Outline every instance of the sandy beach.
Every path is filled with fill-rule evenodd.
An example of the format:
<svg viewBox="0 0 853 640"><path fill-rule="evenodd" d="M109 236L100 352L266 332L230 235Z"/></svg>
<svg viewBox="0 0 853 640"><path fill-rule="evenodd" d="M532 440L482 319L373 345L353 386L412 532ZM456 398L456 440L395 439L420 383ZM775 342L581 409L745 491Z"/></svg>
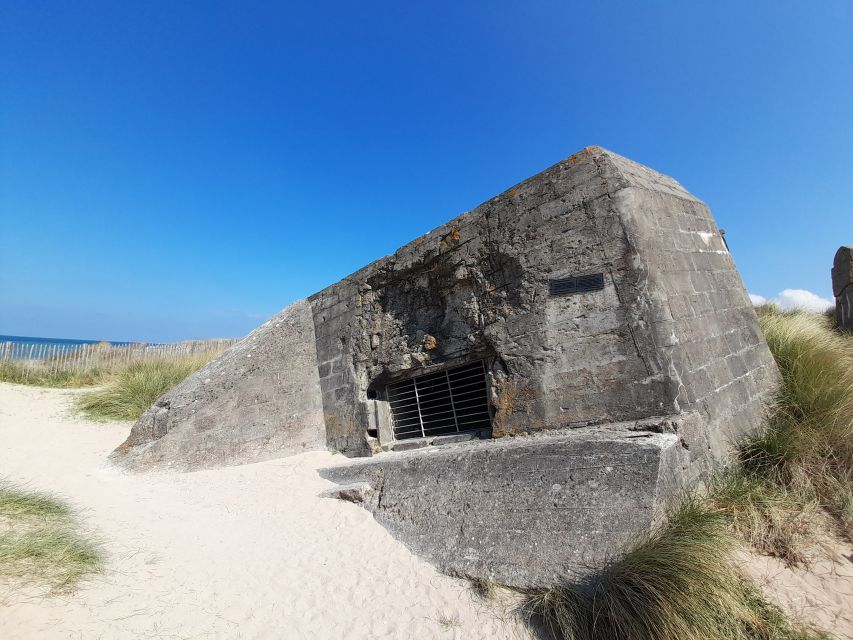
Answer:
<svg viewBox="0 0 853 640"><path fill-rule="evenodd" d="M70 405L77 392L0 384L0 477L63 496L77 508L84 524L103 541L108 554L107 569L72 594L53 597L0 585L0 639L32 639L219 638L422 639L427 638L492 639L528 637L525 630L476 597L464 581L444 576L398 543L361 507L317 495L332 484L320 478L315 469L343 462L343 457L320 452L246 466L182 474L132 475L110 467L104 459L127 435L130 424L88 422L72 416Z"/></svg>
<svg viewBox="0 0 853 640"><path fill-rule="evenodd" d="M778 559L744 551L741 555L744 569L755 581L769 598L795 619L808 623L821 630L827 631L840 640L853 640L853 549L850 544L835 541L829 543L826 550L812 559L808 568L787 567Z"/></svg>
<svg viewBox="0 0 853 640"><path fill-rule="evenodd" d="M0 384L0 477L63 496L77 508L83 525L102 541L108 554L107 569L71 594L49 597L35 589L0 583L0 638L7 639L253 638L388 639L519 639L531 636L504 608L481 601L464 582L444 575L399 544L361 507L318 495L332 484L318 477L317 468L345 463L343 456L317 452L256 464L190 473L129 474L105 462L108 453L125 438L131 424L89 422L76 417L70 407L78 392ZM787 568L776 560L743 552L743 565L772 599L798 618L845 638L853 638L853 549L839 543L833 559L818 559L809 571Z"/></svg>

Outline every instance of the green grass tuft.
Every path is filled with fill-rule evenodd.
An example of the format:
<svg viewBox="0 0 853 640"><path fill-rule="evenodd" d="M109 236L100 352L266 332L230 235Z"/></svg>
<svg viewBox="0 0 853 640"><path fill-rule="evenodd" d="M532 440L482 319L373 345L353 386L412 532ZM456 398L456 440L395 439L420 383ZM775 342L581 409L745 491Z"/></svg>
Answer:
<svg viewBox="0 0 853 640"><path fill-rule="evenodd" d="M458 615L449 616L445 614L440 616L437 621L441 627L445 631L450 631L456 628L461 627L461 622Z"/></svg>
<svg viewBox="0 0 853 640"><path fill-rule="evenodd" d="M782 381L771 406L767 430L741 443L740 458L745 470L794 494L803 505L815 501L834 516L844 532L853 531L853 336L835 331L826 315L798 312L761 314L759 322L781 373Z"/></svg>
<svg viewBox="0 0 853 640"><path fill-rule="evenodd" d="M521 609L533 626L559 640L590 640L602 638L613 640L803 640L822 637L793 625L743 577L731 559L731 551L736 543L729 530L729 518L722 510L709 508L707 502L689 495L671 515L667 524L656 533L581 582L567 582L553 589L530 591Z"/></svg>
<svg viewBox="0 0 853 640"><path fill-rule="evenodd" d="M51 496L27 490L2 481L0 485L0 577L27 583L37 582L46 584L54 593L71 590L85 577L99 570L104 562L99 544L79 532L73 513L67 505Z"/></svg>
<svg viewBox="0 0 853 640"><path fill-rule="evenodd" d="M40 363L16 361L0 362L0 382L59 388L76 388L96 386L102 383L108 372L105 368L95 367L79 371L71 371L67 370L53 371L40 365Z"/></svg>
<svg viewBox="0 0 853 640"><path fill-rule="evenodd" d="M79 399L78 406L89 417L108 420L136 420L161 396L213 359L219 353L212 353L178 358L155 359L129 363L117 371L106 380L104 388L86 394Z"/></svg>
<svg viewBox="0 0 853 640"><path fill-rule="evenodd" d="M0 516L9 519L32 518L36 517L45 518L66 518L71 516L71 511L66 505L50 495L32 491L4 483L0 483Z"/></svg>
<svg viewBox="0 0 853 640"><path fill-rule="evenodd" d="M739 464L735 464L721 473L712 481L707 499L713 507L723 510L729 519L732 530L739 538L761 553L779 558L790 566L808 565L809 556L808 552L816 546L816 531L826 526L827 519L819 503L757 474L748 471Z"/></svg>
<svg viewBox="0 0 853 640"><path fill-rule="evenodd" d="M489 601L494 600L501 586L496 582L488 578L470 577L468 579L471 587L477 596L484 600Z"/></svg>

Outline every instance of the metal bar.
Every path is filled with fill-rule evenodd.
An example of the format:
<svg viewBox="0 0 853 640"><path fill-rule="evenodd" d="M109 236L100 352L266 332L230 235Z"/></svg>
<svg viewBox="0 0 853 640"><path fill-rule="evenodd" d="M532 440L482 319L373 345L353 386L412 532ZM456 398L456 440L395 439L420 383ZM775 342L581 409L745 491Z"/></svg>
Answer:
<svg viewBox="0 0 853 640"><path fill-rule="evenodd" d="M391 401L401 398L409 397L409 396L413 395L414 389L412 388L401 391L391 388L393 389L389 389L388 395L388 399Z"/></svg>
<svg viewBox="0 0 853 640"><path fill-rule="evenodd" d="M472 373L474 374L450 379L450 376L459 372L445 371L444 374L449 384L454 384L471 380L475 381L466 384L473 384L483 380L481 372ZM395 401L400 398L409 397L413 396L413 388L408 388L401 392L396 391L403 385L398 386L389 387L389 401ZM428 393L420 393L420 397L425 397Z"/></svg>
<svg viewBox="0 0 853 640"><path fill-rule="evenodd" d="M451 409L446 409L439 411L434 410L428 407L427 408L421 407L421 414L431 416L438 415L445 413L451 412ZM401 417L401 421L409 420L417 416L417 408L403 413L399 412L396 414ZM441 405L434 408L436 409L440 409Z"/></svg>
<svg viewBox="0 0 853 640"><path fill-rule="evenodd" d="M478 414L483 412L488 413L488 402L482 402L481 403L467 407L462 408L457 414L457 418L467 418Z"/></svg>
<svg viewBox="0 0 853 640"><path fill-rule="evenodd" d="M421 399L438 394L446 394L446 387L441 389L435 389L428 391L419 392L419 396ZM399 399L394 401L399 402Z"/></svg>
<svg viewBox="0 0 853 640"><path fill-rule="evenodd" d="M453 417L456 428L456 432L459 433L459 425L458 420L456 414L456 409L454 403L453 391L450 382L449 372L446 369L445 372L447 383L448 391L450 398L451 407L453 412Z"/></svg>
<svg viewBox="0 0 853 640"><path fill-rule="evenodd" d="M409 379L387 387L385 395L391 409L392 431L395 438L400 439L454 433L485 428L492 423L488 408L488 386L486 364L481 361Z"/></svg>
<svg viewBox="0 0 853 640"><path fill-rule="evenodd" d="M402 419L407 419L411 414L417 415L417 407L413 404L407 406L405 410L396 409L392 409L396 416Z"/></svg>
<svg viewBox="0 0 853 640"><path fill-rule="evenodd" d="M415 391L415 398L418 409L418 414L420 419L421 429L421 433L422 437L426 437L425 436L423 425L423 421L422 417L420 413L420 404L418 394L417 382L415 379L414 383Z"/></svg>
<svg viewBox="0 0 853 640"><path fill-rule="evenodd" d="M472 376L459 380L455 380L451 379L450 384L455 390L471 386L483 385L485 382L481 374L478 376Z"/></svg>
<svg viewBox="0 0 853 640"><path fill-rule="evenodd" d="M485 402L473 407L467 408L464 412L460 411L457 415L461 425L462 421L481 414L488 414L488 406Z"/></svg>
<svg viewBox="0 0 853 640"><path fill-rule="evenodd" d="M460 398L467 396L471 396L473 394L479 394L485 392L485 387L474 389L470 389L460 393L457 393L455 397ZM472 399L470 397L465 397L465 401Z"/></svg>

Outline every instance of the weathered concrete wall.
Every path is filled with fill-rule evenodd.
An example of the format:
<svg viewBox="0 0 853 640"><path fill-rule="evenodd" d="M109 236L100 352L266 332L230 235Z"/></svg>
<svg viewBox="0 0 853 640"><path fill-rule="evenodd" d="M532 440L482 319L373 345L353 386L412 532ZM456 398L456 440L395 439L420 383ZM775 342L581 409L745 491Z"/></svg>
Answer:
<svg viewBox="0 0 853 640"><path fill-rule="evenodd" d="M647 334L636 327L638 287L617 212L610 206L609 193L618 188L620 179L604 151L593 149L574 156L439 228L310 298L314 312L317 348L330 446L352 455L367 454L372 449L365 436L373 414L366 392L396 377L477 358L486 358L491 368L496 435L525 433L547 428L630 419L672 412L675 391L664 371L649 372L643 357L655 347ZM549 278L604 272L605 290L574 296L548 298Z"/></svg>
<svg viewBox="0 0 853 640"><path fill-rule="evenodd" d="M288 307L219 357L159 399L134 426L126 441L111 457L125 466L148 469L160 466L195 468L244 463L325 448L325 432L317 371L313 320L308 302L298 301Z"/></svg>
<svg viewBox="0 0 853 640"><path fill-rule="evenodd" d="M521 587L555 584L562 576L585 573L621 551L658 521L674 492L682 485L688 455L676 433L652 433L635 424L614 427L542 432L534 436L473 442L400 453L392 452L368 460L321 471L322 476L343 484L345 495L352 483L368 483L354 492L379 521L410 548L450 573L489 579Z"/></svg>
<svg viewBox="0 0 853 640"><path fill-rule="evenodd" d="M697 461L722 456L728 441L758 424L763 399L776 373L736 270L707 208L671 179L600 148L590 147L537 175L284 312L214 364L162 398L135 426L119 458L162 463L217 464L278 455L318 445L321 432L330 448L355 456L372 454L388 443L387 406L367 396L395 380L478 359L488 364L494 436L514 435L697 411L707 420L695 433L681 434ZM557 297L548 294L551 279L602 272L604 290Z"/></svg>
<svg viewBox="0 0 853 640"><path fill-rule="evenodd" d="M833 294L836 301L836 319L838 326L853 333L853 247L847 246L841 246L836 253L831 273L832 277Z"/></svg>
<svg viewBox="0 0 853 640"><path fill-rule="evenodd" d="M483 443L473 442L378 456L370 461L327 471L326 476L341 482L368 482L365 506L401 540L448 571L494 579L520 586L552 584L559 574L591 568L649 529L674 492L726 459L733 441L762 424L764 406L778 375L737 270L707 207L671 179L609 152L594 147L581 152L311 298L330 445L351 454L368 453L373 443L364 435L378 413L366 391L396 377L481 357L491 368L495 435L527 435ZM604 290L562 297L548 295L551 278L604 272Z"/></svg>
<svg viewBox="0 0 853 640"><path fill-rule="evenodd" d="M495 435L532 433L538 430L621 421L696 409L708 423L683 437L696 458L724 456L729 440L759 425L763 399L773 384L775 369L738 273L706 206L670 178L604 150L591 147L524 182L312 297L329 446L351 455L368 455L375 447L366 431L376 427L377 401L368 399L367 392L399 376L423 373L462 361L485 358L491 370ZM563 297L548 296L550 279L603 272L605 290Z"/></svg>
<svg viewBox="0 0 853 640"><path fill-rule="evenodd" d="M679 187L674 189L672 180L616 155L611 160L631 185L612 194L632 250L645 304L641 317L654 345L650 369L666 372L676 390L675 401L677 411L696 412L703 418L681 434L695 462L697 473L716 460L725 460L732 443L761 424L766 404L778 378L777 369L758 325L754 309L728 250L707 206Z"/></svg>

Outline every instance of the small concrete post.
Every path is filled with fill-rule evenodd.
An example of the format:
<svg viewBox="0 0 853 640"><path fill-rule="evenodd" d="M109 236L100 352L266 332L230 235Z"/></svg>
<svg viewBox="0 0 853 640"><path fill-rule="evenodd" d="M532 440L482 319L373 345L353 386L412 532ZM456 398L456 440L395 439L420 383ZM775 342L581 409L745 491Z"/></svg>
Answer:
<svg viewBox="0 0 853 640"><path fill-rule="evenodd" d="M853 246L841 246L835 254L833 266L831 271L833 291L836 302L836 318L838 326L845 330L853 332Z"/></svg>

